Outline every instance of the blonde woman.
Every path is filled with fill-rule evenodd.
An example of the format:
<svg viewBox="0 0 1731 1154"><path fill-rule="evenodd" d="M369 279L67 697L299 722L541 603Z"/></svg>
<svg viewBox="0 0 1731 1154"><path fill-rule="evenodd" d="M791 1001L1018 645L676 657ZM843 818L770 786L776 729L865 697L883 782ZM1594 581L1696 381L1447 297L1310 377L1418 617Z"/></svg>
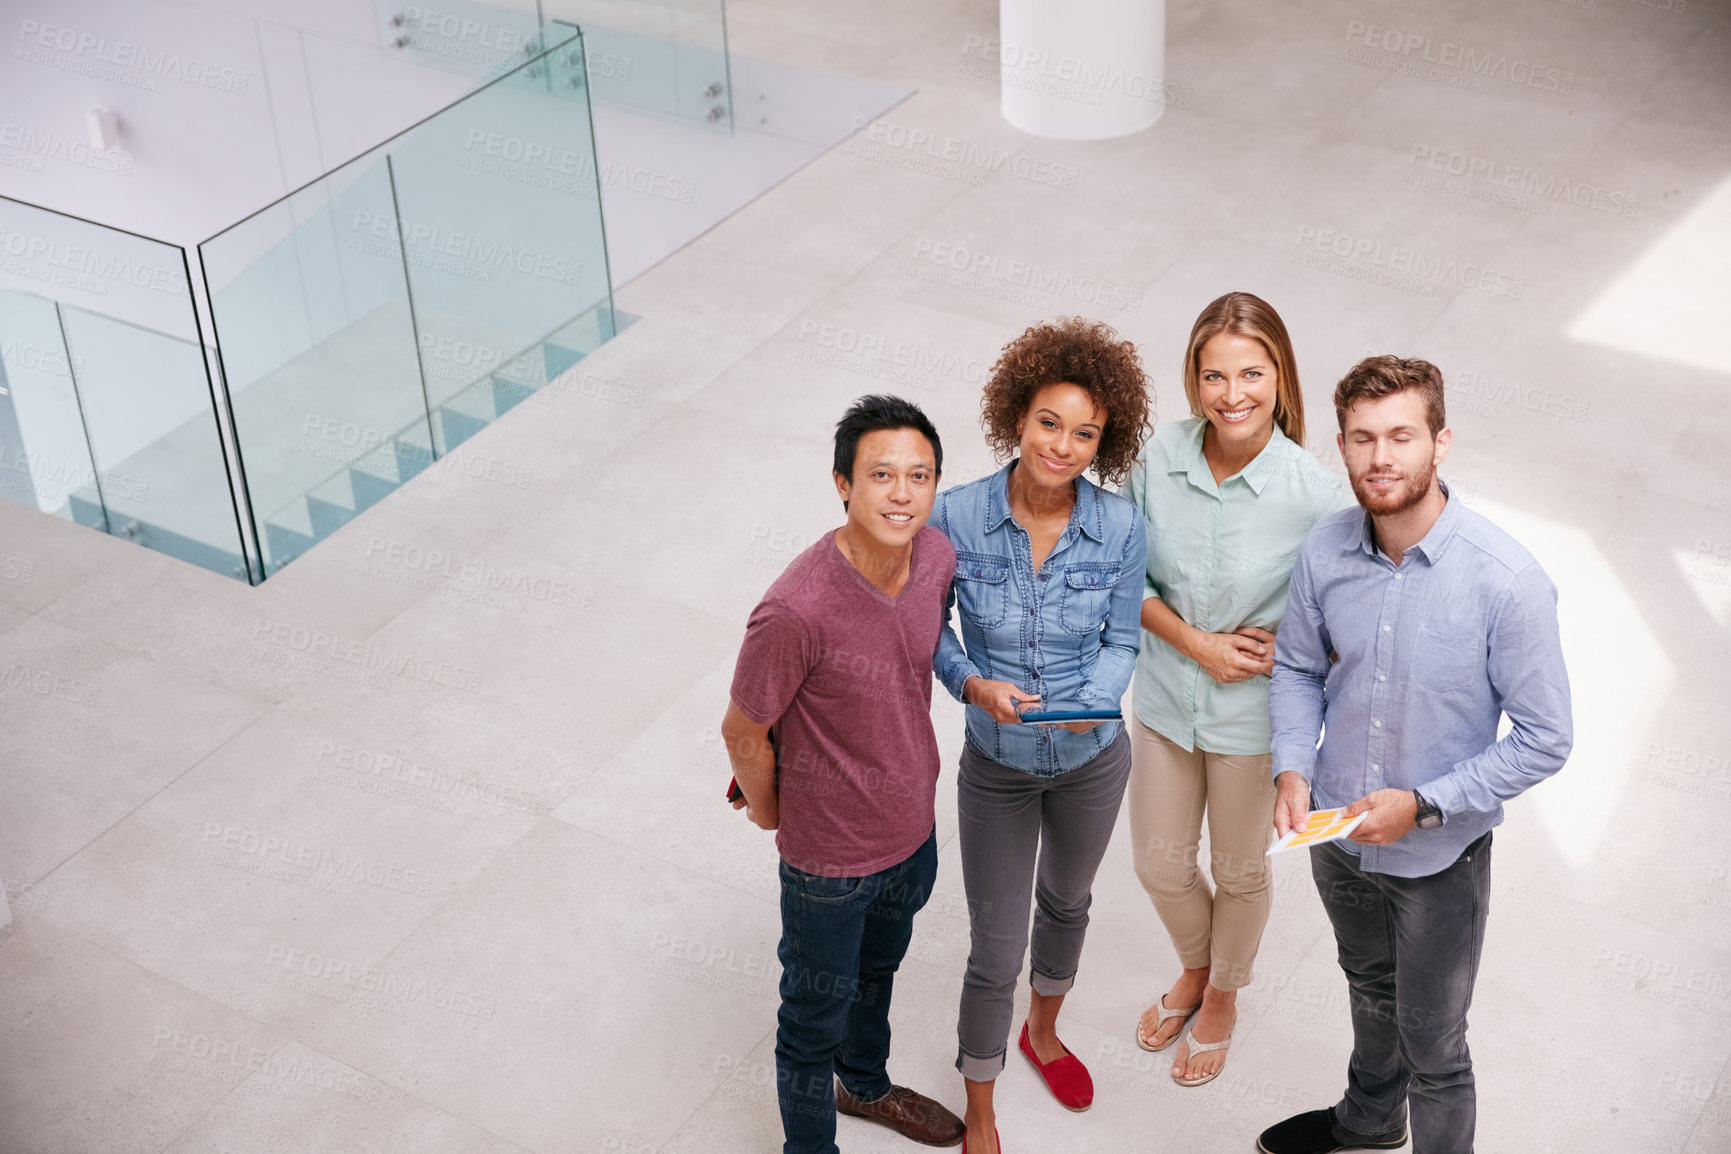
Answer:
<svg viewBox="0 0 1731 1154"><path fill-rule="evenodd" d="M1147 522L1148 556L1140 618L1144 633L1134 681L1129 807L1137 872L1171 938L1183 972L1137 1023L1137 1044L1157 1052L1179 1043L1170 1074L1180 1086L1199 1086L1219 1075L1236 1017L1236 991L1248 983L1272 900L1267 852L1274 802L1267 700L1277 631L1298 549L1316 520L1351 502L1340 483L1305 449L1303 401L1290 338L1276 310L1254 295L1234 291L1208 304L1194 324L1185 355L1184 382L1192 418L1159 427L1131 471L1126 492ZM1209 824L1212 888L1198 866L1203 817Z"/></svg>

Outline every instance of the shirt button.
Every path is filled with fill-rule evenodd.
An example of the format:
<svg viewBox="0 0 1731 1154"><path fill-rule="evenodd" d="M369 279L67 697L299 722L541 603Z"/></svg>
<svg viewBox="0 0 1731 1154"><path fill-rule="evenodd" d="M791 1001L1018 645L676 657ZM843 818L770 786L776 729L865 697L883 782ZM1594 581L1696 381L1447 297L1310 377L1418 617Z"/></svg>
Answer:
<svg viewBox="0 0 1731 1154"><path fill-rule="evenodd" d="M1035 646L1035 642L1031 639L1028 643L1028 647L1032 648Z"/></svg>
<svg viewBox="0 0 1731 1154"><path fill-rule="evenodd" d="M1387 625L1383 625L1383 632L1387 632L1391 631L1391 627Z"/></svg>
<svg viewBox="0 0 1731 1154"><path fill-rule="evenodd" d="M1371 769L1376 772L1380 772L1380 765L1373 763Z"/></svg>
<svg viewBox="0 0 1731 1154"><path fill-rule="evenodd" d="M1041 581L1046 581L1049 575L1044 573L1041 573L1038 578Z"/></svg>
<svg viewBox="0 0 1731 1154"><path fill-rule="evenodd" d="M1403 578L1403 574L1399 573L1394 574L1394 579L1398 581Z"/></svg>
<svg viewBox="0 0 1731 1154"><path fill-rule="evenodd" d="M1382 725L1381 720L1374 720L1373 725L1379 729Z"/></svg>
<svg viewBox="0 0 1731 1154"><path fill-rule="evenodd" d="M1386 682L1387 678L1385 674L1378 674L1376 679L1380 682Z"/></svg>

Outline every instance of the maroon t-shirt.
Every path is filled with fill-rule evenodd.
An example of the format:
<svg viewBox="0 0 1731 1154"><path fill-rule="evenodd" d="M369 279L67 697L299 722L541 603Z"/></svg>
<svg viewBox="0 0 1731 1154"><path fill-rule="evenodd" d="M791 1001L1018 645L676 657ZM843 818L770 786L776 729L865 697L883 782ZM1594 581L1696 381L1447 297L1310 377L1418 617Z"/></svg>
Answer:
<svg viewBox="0 0 1731 1154"><path fill-rule="evenodd" d="M749 720L774 727L779 777L778 852L794 868L820 876L853 877L877 872L910 857L932 832L939 754L931 722L932 664L944 618L947 589L956 567L954 550L944 533L926 526L914 536L908 581L895 599L874 586L837 548L832 530L792 561L750 615L731 689L732 700Z"/></svg>

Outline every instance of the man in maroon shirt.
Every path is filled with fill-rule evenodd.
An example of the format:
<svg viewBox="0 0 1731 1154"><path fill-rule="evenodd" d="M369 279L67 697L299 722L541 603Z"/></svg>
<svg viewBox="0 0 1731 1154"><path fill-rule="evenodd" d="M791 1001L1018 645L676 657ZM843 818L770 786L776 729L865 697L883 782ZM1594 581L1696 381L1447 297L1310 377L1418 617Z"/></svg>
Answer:
<svg viewBox="0 0 1731 1154"><path fill-rule="evenodd" d="M927 526L943 459L938 434L919 407L893 396L865 396L837 424L833 477L847 520L795 558L749 617L722 729L747 814L759 827L775 831L780 856L782 936L777 952L783 968L776 1048L777 1086L787 1154L837 1154L835 1112L877 1120L924 1144L949 1147L963 1138L962 1120L937 1102L890 1082L886 1069L892 981L911 939L913 915L926 903L937 872L933 803L940 759L930 719L932 671L956 556L945 535Z"/></svg>

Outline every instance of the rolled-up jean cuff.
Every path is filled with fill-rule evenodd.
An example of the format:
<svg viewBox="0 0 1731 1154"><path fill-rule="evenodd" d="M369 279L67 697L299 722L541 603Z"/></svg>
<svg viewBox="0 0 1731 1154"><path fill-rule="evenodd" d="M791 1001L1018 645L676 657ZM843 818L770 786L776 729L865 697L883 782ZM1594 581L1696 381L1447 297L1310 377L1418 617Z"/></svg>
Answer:
<svg viewBox="0 0 1731 1154"><path fill-rule="evenodd" d="M1066 995L1074 985L1075 975L1062 979L1055 979L1035 972L1030 975L1030 984L1034 990L1047 997L1056 997Z"/></svg>
<svg viewBox="0 0 1731 1154"><path fill-rule="evenodd" d="M958 1050L956 1067L965 1079L977 1082L992 1082L1000 1075L1005 1065L1006 1051L1000 1051L993 1057L980 1057Z"/></svg>

